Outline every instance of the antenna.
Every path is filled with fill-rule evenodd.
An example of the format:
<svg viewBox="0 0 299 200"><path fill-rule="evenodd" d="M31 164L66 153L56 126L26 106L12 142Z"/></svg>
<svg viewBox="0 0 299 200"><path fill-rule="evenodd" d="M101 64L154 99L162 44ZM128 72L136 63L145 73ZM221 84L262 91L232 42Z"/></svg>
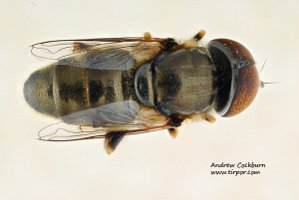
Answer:
<svg viewBox="0 0 299 200"><path fill-rule="evenodd" d="M266 64L267 58L266 58L264 62L260 71L258 72L261 73L264 68L265 64Z"/></svg>
<svg viewBox="0 0 299 200"><path fill-rule="evenodd" d="M268 82L260 81L260 87L263 88L266 86L264 85L278 84L282 84L279 82Z"/></svg>

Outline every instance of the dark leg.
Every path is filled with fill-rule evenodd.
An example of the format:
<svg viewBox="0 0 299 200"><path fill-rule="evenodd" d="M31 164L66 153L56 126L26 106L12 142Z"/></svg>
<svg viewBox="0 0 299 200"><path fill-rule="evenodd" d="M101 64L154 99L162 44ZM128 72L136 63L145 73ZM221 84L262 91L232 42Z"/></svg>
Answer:
<svg viewBox="0 0 299 200"><path fill-rule="evenodd" d="M117 131L108 132L105 137L105 139L104 143L105 149L108 154L112 153L116 148L119 143L123 138L126 135L131 135L149 132L152 131L167 129L172 137L175 137L177 134L177 130L176 128L180 126L184 120L177 116L173 115L172 115L168 118L168 122L165 125L149 127L147 128L135 130Z"/></svg>
<svg viewBox="0 0 299 200"><path fill-rule="evenodd" d="M108 132L105 137L104 145L105 149L108 154L112 153L116 148L119 143L123 138L127 132L123 131L117 131L113 132Z"/></svg>
<svg viewBox="0 0 299 200"><path fill-rule="evenodd" d="M170 115L169 117L170 119L168 123L169 125L173 127L177 127L181 126L181 125L184 120L185 119L182 119L179 117L175 115Z"/></svg>
<svg viewBox="0 0 299 200"><path fill-rule="evenodd" d="M169 38L165 39L165 40L161 42L162 46L163 49L167 51L175 49L179 47L179 44L172 38Z"/></svg>

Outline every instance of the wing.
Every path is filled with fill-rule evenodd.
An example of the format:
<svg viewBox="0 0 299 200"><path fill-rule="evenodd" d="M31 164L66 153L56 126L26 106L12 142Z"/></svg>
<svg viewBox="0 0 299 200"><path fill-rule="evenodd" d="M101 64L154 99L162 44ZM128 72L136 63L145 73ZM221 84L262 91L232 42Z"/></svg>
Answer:
<svg viewBox="0 0 299 200"><path fill-rule="evenodd" d="M123 102L113 103L95 108L73 113L62 117L62 121L49 125L40 130L37 137L42 140L55 141L81 140L86 139L106 138L107 133L116 132L122 132L128 135L156 130L167 129L172 127L169 124L169 119L153 109L141 107L134 101L125 101Z"/></svg>
<svg viewBox="0 0 299 200"><path fill-rule="evenodd" d="M114 128L124 129L125 127L130 128L137 128L135 129L120 131L112 131L113 129L111 126L107 125L98 128L81 126L77 125L67 124L62 121L48 125L41 129L38 133L38 139L46 141L71 141L80 140L97 139L106 138L107 134L114 132L122 132L126 135L131 135L143 133L160 130L169 129L174 128L166 124L163 124L159 126L152 126L145 128L138 129L141 127L139 125L133 126L135 125L126 125L124 127L122 123L121 127L114 124Z"/></svg>
<svg viewBox="0 0 299 200"><path fill-rule="evenodd" d="M60 40L43 42L32 45L32 54L38 57L53 60L58 60L55 66L62 66L55 70L57 82L64 77L58 74L64 74L68 71L70 77L73 73L77 78L79 73L87 73L79 68L83 68L96 69L100 72L106 70L114 70L118 71L129 70L133 67L141 64L151 59L163 49L167 49L177 44L173 39L165 38L150 38L152 37L136 38L105 38L78 40ZM116 146L123 136L151 131L171 128L170 119L155 110L137 106L130 102L118 102L98 107L79 111L61 117L62 121L47 126L40 130L37 137L42 140L53 141L64 141L103 138L105 139L107 153L112 151ZM79 66L78 70L74 68Z"/></svg>
<svg viewBox="0 0 299 200"><path fill-rule="evenodd" d="M112 50L117 49L123 49L129 51L132 55L141 56L137 54L149 54L153 52L157 53L159 51L163 48L163 43L169 40L169 38L152 38L150 36L146 37L137 37L115 38L103 38L83 39L61 40L57 40L49 41L33 44L31 47L31 51L33 55L40 58L54 60L58 60L81 53L86 52L100 52Z"/></svg>

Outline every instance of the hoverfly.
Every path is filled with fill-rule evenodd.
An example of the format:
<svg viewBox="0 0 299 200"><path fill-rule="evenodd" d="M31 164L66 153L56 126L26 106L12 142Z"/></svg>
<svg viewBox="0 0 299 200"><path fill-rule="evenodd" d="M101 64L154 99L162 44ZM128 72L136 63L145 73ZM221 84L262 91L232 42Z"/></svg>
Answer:
<svg viewBox="0 0 299 200"><path fill-rule="evenodd" d="M215 119L210 112L214 110L222 117L234 116L246 109L256 96L260 83L257 70L251 53L241 44L235 41L227 39L215 39L209 42L207 47L200 46L198 42L204 36L205 32L201 31L190 40L182 43L170 38L155 38L146 32L143 37L107 38L64 40L59 40L43 42L32 45L32 53L36 56L57 61L32 73L24 85L24 96L29 105L38 112L61 119L61 122L46 127L39 132L39 139L52 141L77 140L96 138L105 138L104 142L107 153L113 152L124 136L134 134L164 129L168 129L169 133L174 136L184 120L198 117L213 123ZM73 125L77 131L63 128L61 123Z"/></svg>

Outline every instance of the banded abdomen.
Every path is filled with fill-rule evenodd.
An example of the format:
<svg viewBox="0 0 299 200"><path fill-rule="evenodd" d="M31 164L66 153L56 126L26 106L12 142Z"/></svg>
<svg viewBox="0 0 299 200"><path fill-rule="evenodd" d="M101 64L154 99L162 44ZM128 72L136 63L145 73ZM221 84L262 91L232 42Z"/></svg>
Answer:
<svg viewBox="0 0 299 200"><path fill-rule="evenodd" d="M118 52L109 52L109 56L106 52L100 53L94 53L84 54L80 59L73 57L63 59L56 63L32 73L26 82L24 88L24 93L26 101L36 110L42 113L61 118L68 123L74 123L82 125L89 125L98 126L102 124L103 118L99 112L105 113L105 110L110 109L107 105L116 109L111 112L118 112L123 103L133 99L134 94L133 81L131 73L133 61L125 52L116 51ZM111 57L114 53L123 54L122 59L115 60L111 59L107 60L107 57Z"/></svg>

